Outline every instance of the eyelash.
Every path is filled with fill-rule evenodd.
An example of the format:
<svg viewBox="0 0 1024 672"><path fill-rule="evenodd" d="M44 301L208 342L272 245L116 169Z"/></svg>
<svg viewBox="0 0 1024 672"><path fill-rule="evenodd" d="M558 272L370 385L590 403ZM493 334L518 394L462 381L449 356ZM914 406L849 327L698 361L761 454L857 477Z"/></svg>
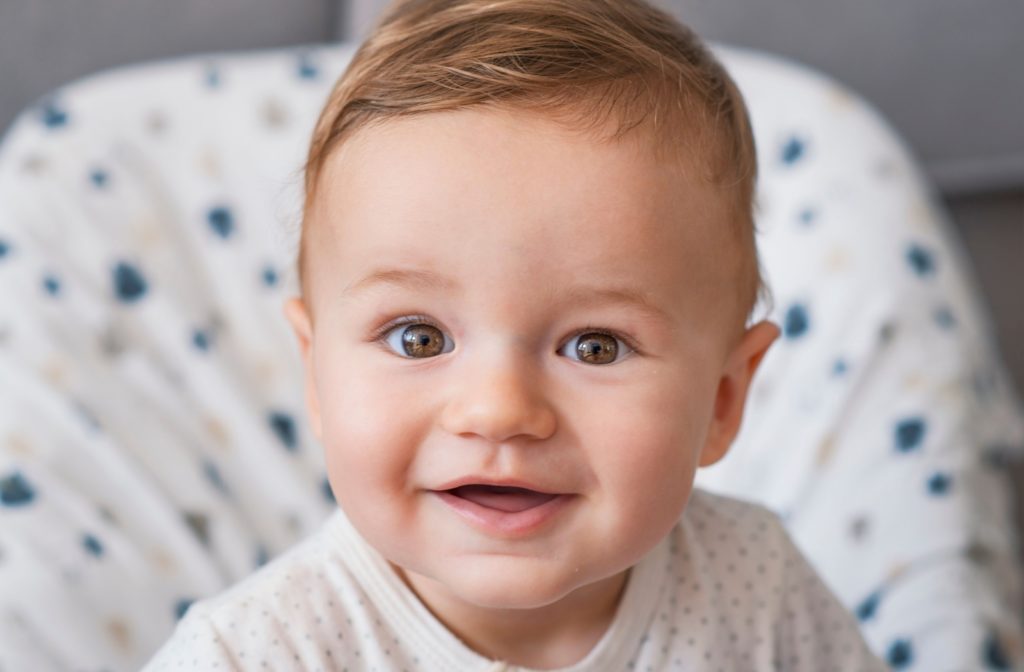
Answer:
<svg viewBox="0 0 1024 672"><path fill-rule="evenodd" d="M371 340L390 352L384 342L388 334L393 330L399 327L412 324L425 324L443 331L442 327L435 321L425 315L408 315L394 320L390 320L373 332ZM641 353L633 339L623 334L595 325L588 325L576 330L565 339L559 349L565 344L582 335L592 333L602 334L622 341L631 351L627 356Z"/></svg>
<svg viewBox="0 0 1024 672"><path fill-rule="evenodd" d="M376 329L371 336L371 340L383 346L383 342L389 332L398 327L413 324L425 324L436 328L442 330L441 326L437 324L434 320L424 315L409 315L396 319L387 321L384 325Z"/></svg>
<svg viewBox="0 0 1024 672"><path fill-rule="evenodd" d="M623 334L601 327L594 325L587 325L575 331L565 340L560 348L565 344L582 335L591 333L602 334L620 340L628 347L631 352L626 354L626 358L635 354L640 354L640 351L633 339Z"/></svg>

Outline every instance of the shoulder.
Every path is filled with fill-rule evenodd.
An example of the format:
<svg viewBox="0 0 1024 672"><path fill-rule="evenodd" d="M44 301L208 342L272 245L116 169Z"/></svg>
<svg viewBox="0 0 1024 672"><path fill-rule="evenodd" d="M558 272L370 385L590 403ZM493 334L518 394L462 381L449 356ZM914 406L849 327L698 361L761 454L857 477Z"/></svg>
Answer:
<svg viewBox="0 0 1024 672"><path fill-rule="evenodd" d="M187 613L201 615L215 625L223 626L240 619L251 620L254 616L263 619L279 618L288 619L301 618L309 609L308 596L328 594L346 595L359 587L346 564L344 556L332 541L332 518L313 535L296 545L255 572L221 593L193 605Z"/></svg>
<svg viewBox="0 0 1024 672"><path fill-rule="evenodd" d="M737 547L756 546L785 546L789 541L789 535L778 515L763 505L729 496L717 494L695 487L678 527L688 538L691 544L712 545L725 545Z"/></svg>
<svg viewBox="0 0 1024 672"><path fill-rule="evenodd" d="M676 600L682 607L684 620L691 628L720 626L743 641L746 650L757 652L791 670L835 669L852 672L884 669L864 643L855 619L840 603L790 537L778 515L760 505L695 489L682 519L674 532L679 577L687 577L676 586Z"/></svg>
<svg viewBox="0 0 1024 672"><path fill-rule="evenodd" d="M733 581L741 577L753 582L753 590L770 603L780 603L783 594L795 583L805 583L810 576L817 580L817 575L807 559L796 546L778 514L759 504L695 488L676 532L678 544L684 549L682 559L690 572L718 582L727 579Z"/></svg>
<svg viewBox="0 0 1024 672"><path fill-rule="evenodd" d="M786 588L802 561L778 516L764 506L694 488L683 515L671 535L669 542L671 560L681 581L677 582L678 599L693 604L695 609L710 613L720 613L728 620L742 619L746 612L754 612L769 625L783 610L782 604Z"/></svg>
<svg viewBox="0 0 1024 672"><path fill-rule="evenodd" d="M342 639L372 606L372 602L345 562L344 555L332 536L332 518L315 534L220 594L193 604L179 623L174 633L147 669L160 670L184 660L198 660L209 670L216 661L229 669L246 668L245 660L254 665L252 657L258 654L262 663L294 665L296 660L321 653L315 644Z"/></svg>

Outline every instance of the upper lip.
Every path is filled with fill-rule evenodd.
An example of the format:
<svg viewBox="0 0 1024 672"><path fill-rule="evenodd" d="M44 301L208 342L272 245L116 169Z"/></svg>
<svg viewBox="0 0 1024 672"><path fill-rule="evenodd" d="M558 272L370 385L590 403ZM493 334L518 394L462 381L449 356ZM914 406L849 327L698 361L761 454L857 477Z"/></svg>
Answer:
<svg viewBox="0 0 1024 672"><path fill-rule="evenodd" d="M566 494L557 490L538 485L521 479L496 478L481 476L465 476L450 481L434 489L436 491L442 491L449 490L468 485L482 485L491 486L512 487L526 489L544 494L550 494L555 495Z"/></svg>

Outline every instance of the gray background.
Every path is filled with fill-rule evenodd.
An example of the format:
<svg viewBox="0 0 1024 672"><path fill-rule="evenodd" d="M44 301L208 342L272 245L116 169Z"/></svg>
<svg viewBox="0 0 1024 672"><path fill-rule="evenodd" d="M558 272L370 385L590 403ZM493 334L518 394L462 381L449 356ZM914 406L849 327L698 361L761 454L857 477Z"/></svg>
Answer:
<svg viewBox="0 0 1024 672"><path fill-rule="evenodd" d="M901 133L933 179L953 213L995 318L1003 353L1020 387L1024 388L1024 98L1024 3L1019 0L926 0L841 2L820 0L776 0L769 3L746 0L657 0L708 39L775 52L799 60L830 74L871 101ZM56 86L90 73L122 64L188 53L274 47L363 37L387 0L30 0L0 0L0 129L20 110Z"/></svg>

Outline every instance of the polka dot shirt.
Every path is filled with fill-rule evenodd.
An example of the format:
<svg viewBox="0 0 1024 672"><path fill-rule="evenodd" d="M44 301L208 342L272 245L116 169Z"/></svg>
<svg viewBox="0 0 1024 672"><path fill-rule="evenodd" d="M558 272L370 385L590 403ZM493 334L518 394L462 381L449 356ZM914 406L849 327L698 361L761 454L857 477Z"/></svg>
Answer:
<svg viewBox="0 0 1024 672"><path fill-rule="evenodd" d="M632 571L618 611L605 635L583 660L564 670L626 670L870 672L888 669L866 648L853 616L838 602L790 540L775 515L759 506L695 489L682 520ZM440 623L391 569L385 560L361 538L339 509L315 535L219 596L192 605L172 636L145 669L149 672L192 670L446 670L492 672L526 669L489 659L470 649Z"/></svg>

